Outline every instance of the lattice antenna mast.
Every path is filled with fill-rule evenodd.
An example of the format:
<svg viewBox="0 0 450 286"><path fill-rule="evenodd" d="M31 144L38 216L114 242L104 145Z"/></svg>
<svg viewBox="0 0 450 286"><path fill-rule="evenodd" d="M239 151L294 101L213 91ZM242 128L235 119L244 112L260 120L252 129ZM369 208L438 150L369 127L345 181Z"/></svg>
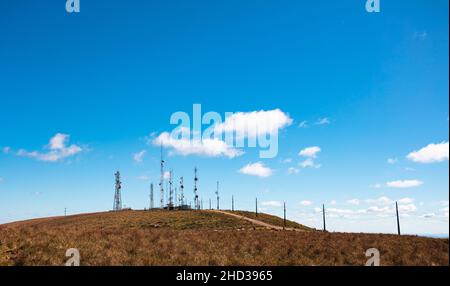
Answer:
<svg viewBox="0 0 450 286"><path fill-rule="evenodd" d="M159 182L160 188L160 206L162 210L164 207L164 163L165 163L163 159L163 147L161 143L161 153L160 170L161 174L160 175L160 184Z"/></svg>
<svg viewBox="0 0 450 286"><path fill-rule="evenodd" d="M153 183L151 183L150 186L150 209L153 209L154 207L154 190Z"/></svg>
<svg viewBox="0 0 450 286"><path fill-rule="evenodd" d="M194 192L195 198L194 196L195 208L198 209L199 209L200 206L199 203L198 191L197 184L198 180L197 173L197 168L195 168L194 171L195 176L194 177Z"/></svg>
<svg viewBox="0 0 450 286"><path fill-rule="evenodd" d="M181 177L180 180L180 199L181 205L182 205L186 204L184 202L184 190L183 177Z"/></svg>
<svg viewBox="0 0 450 286"><path fill-rule="evenodd" d="M114 211L118 211L122 209L121 192L121 188L120 173L118 170L115 174L115 192L113 209Z"/></svg>
<svg viewBox="0 0 450 286"><path fill-rule="evenodd" d="M217 201L217 210L221 209L220 208L219 201L220 203L219 190L219 181L217 181L217 185L215 195L216 193Z"/></svg>
<svg viewBox="0 0 450 286"><path fill-rule="evenodd" d="M173 174L173 170L170 170L169 177L169 207L173 207L173 180L172 182Z"/></svg>

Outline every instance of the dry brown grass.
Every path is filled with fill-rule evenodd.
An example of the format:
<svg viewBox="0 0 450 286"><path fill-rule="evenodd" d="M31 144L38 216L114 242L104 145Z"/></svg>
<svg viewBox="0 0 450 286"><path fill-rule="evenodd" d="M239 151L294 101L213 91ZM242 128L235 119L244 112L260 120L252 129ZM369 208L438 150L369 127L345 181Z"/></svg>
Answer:
<svg viewBox="0 0 450 286"><path fill-rule="evenodd" d="M126 211L128 212L90 214L75 216L43 219L0 225L0 265L62 265L66 262L65 251L69 248L76 248L80 250L82 265L364 265L366 258L364 254L366 249L374 247L380 249L382 265L448 265L448 239L436 239L406 236L367 234L324 233L315 231L300 232L277 231L255 228L249 222L215 213L205 212L160 212Z"/></svg>
<svg viewBox="0 0 450 286"><path fill-rule="evenodd" d="M261 221L272 225L277 226L283 227L284 225L284 219L276 216L270 215L263 213L259 213L257 217L255 213L256 212L242 211L230 211L228 212L236 214ZM294 228L304 230L315 230L295 222L287 220L286 223L286 228Z"/></svg>

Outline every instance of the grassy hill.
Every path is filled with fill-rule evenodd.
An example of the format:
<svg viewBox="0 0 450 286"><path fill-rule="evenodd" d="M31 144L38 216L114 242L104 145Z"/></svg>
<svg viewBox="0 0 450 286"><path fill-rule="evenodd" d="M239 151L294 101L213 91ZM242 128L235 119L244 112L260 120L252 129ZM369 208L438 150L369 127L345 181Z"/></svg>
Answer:
<svg viewBox="0 0 450 286"><path fill-rule="evenodd" d="M380 249L382 265L449 265L448 239L437 239L407 236L371 234L324 233L312 230L293 222L288 222L289 227L295 227L307 231L276 231L257 226L248 221L209 211L124 211L87 214L63 217L45 218L0 225L0 265L62 265L66 262L65 251L69 248L77 248L80 252L82 265L364 265L366 249L374 247ZM282 219L267 215L258 215L258 219L274 224L279 224ZM239 213L251 217L251 213L241 213Z"/></svg>

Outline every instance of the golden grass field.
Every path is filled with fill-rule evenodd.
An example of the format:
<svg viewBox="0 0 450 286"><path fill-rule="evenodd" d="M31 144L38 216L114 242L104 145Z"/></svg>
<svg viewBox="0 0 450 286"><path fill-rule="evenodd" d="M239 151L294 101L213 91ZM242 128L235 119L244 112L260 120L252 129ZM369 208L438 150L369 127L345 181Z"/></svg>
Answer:
<svg viewBox="0 0 450 286"><path fill-rule="evenodd" d="M297 231L276 231L257 226L248 221L209 211L124 211L98 213L39 219L0 225L0 266L15 265L64 265L66 260L65 253L68 248L76 248L80 251L81 265L261 265L364 265L366 261L365 251L370 248L377 248L381 252L381 265L449 265L449 254L448 239L440 239L380 234L326 233L314 230L293 222L288 222L288 227L300 229ZM283 223L282 219L268 215L260 214L257 219L279 226ZM247 212L234 212L242 215L254 218L254 214Z"/></svg>

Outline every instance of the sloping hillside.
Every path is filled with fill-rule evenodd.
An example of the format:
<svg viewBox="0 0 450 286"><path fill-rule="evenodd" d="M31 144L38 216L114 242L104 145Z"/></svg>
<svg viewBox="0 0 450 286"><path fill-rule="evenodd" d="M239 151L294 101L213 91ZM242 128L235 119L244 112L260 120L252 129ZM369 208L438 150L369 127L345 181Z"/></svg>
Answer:
<svg viewBox="0 0 450 286"><path fill-rule="evenodd" d="M80 251L81 265L364 265L366 260L365 251L369 248L378 248L381 254L381 265L448 265L448 240L405 236L362 234L324 233L317 231L275 231L253 224L249 221L210 211L177 211L173 212L157 211L122 211L40 219L0 225L0 265L63 265L66 260L65 253L68 248L76 248Z"/></svg>

